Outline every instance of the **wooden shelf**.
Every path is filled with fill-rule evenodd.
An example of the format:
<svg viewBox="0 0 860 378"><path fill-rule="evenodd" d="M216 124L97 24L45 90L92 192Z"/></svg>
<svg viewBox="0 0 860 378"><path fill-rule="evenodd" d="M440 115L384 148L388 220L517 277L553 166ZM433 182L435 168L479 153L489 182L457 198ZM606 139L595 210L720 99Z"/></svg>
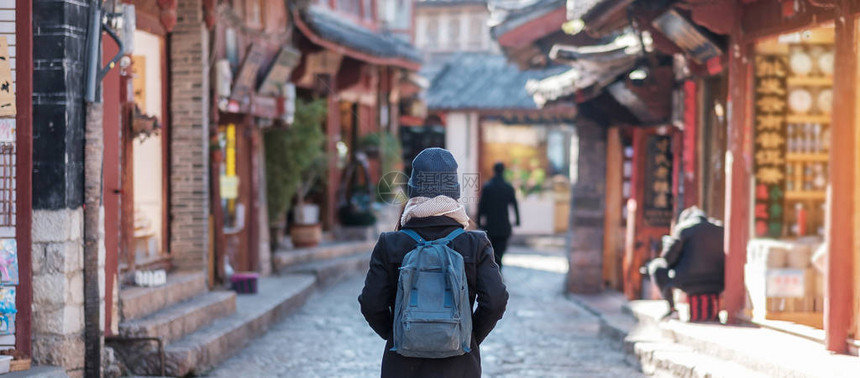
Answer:
<svg viewBox="0 0 860 378"><path fill-rule="evenodd" d="M795 124L800 123L827 124L830 124L831 120L831 116L829 114L819 115L809 115L794 114L786 116L786 122Z"/></svg>
<svg viewBox="0 0 860 378"><path fill-rule="evenodd" d="M788 200L822 200L822 201L826 199L826 191L787 191L785 194L785 199Z"/></svg>
<svg viewBox="0 0 860 378"><path fill-rule="evenodd" d="M792 76L787 78L787 86L810 86L829 87L833 87L833 78L830 76Z"/></svg>
<svg viewBox="0 0 860 378"><path fill-rule="evenodd" d="M785 159L789 162L829 162L829 153L787 153Z"/></svg>

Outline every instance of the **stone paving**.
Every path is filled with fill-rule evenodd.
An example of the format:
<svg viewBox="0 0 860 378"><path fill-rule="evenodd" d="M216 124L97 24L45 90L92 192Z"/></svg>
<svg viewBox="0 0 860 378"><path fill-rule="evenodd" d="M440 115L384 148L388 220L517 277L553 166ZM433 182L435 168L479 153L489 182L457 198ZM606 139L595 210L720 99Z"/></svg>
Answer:
<svg viewBox="0 0 860 378"><path fill-rule="evenodd" d="M481 346L484 377L635 377L643 375L624 362L623 352L615 349L597 335L599 326L598 320L584 309L564 298L562 291L567 262L558 252L532 251L512 247L505 258L504 276L511 296L505 316ZM363 276L355 275L325 291L314 294L303 308L274 327L238 355L227 361L209 374L216 377L378 377L384 341L372 332L361 316L356 298L363 285Z"/></svg>

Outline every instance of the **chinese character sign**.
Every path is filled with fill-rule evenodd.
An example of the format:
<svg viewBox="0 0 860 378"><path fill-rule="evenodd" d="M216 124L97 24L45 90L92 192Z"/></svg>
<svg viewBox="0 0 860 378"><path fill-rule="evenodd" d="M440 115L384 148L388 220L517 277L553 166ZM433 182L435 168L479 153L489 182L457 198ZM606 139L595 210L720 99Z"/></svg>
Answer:
<svg viewBox="0 0 860 378"><path fill-rule="evenodd" d="M755 232L757 237L778 237L782 234L783 220L783 202L785 187L785 157L786 151L785 122L787 106L787 79L788 69L785 56L756 56L755 65L755 110L756 114L754 127L755 137L754 173L756 185L755 192Z"/></svg>
<svg viewBox="0 0 860 378"><path fill-rule="evenodd" d="M647 161L644 205L644 219L650 226L664 227L670 225L672 216L673 200L673 156L671 146L672 138L668 136L655 135L648 138L647 146Z"/></svg>
<svg viewBox="0 0 860 378"><path fill-rule="evenodd" d="M8 42L6 36L0 36L0 116L16 116L16 108L15 93L13 85L13 81L11 71L11 66Z"/></svg>

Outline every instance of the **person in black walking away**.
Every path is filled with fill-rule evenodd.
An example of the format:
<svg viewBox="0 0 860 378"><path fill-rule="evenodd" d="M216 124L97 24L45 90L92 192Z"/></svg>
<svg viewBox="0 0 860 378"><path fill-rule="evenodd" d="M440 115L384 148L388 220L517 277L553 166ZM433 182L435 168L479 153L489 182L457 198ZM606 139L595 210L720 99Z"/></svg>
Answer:
<svg viewBox="0 0 860 378"><path fill-rule="evenodd" d="M662 317L666 319L676 314L672 289L676 288L687 293L692 321L715 321L719 310L719 294L724 290L724 272L725 256L723 246L724 228L709 220L703 211L694 206L682 211L672 236L665 236L664 247L660 257L656 258L647 264L648 273L659 289L662 296L669 304L669 311Z"/></svg>
<svg viewBox="0 0 860 378"><path fill-rule="evenodd" d="M463 257L470 309L476 308L472 314L472 328L470 350L463 355L445 358L425 358L405 357L391 350L394 344L393 325L399 270L406 254L415 248L417 242L402 232L386 232L381 234L373 251L364 287L359 297L361 312L372 329L386 341L382 362L381 377L480 377L482 372L479 346L489 334L504 314L509 296L494 259L493 248L484 232L470 230L453 239L448 245ZM398 230L412 230L426 240L436 240L451 234L454 230L466 228L470 221L465 209L458 201L460 194L460 186L457 179L457 162L449 151L439 148L428 148L417 155L412 164L413 169L408 184L409 197L397 226Z"/></svg>
<svg viewBox="0 0 860 378"><path fill-rule="evenodd" d="M520 218L514 188L503 179L505 168L504 163L498 162L493 166L494 176L483 186L478 206L478 226L486 231L495 252L495 261L501 270L502 264L502 259L507 247L508 240L512 233L512 228L509 213L509 207L513 206L516 218L516 225L520 226Z"/></svg>

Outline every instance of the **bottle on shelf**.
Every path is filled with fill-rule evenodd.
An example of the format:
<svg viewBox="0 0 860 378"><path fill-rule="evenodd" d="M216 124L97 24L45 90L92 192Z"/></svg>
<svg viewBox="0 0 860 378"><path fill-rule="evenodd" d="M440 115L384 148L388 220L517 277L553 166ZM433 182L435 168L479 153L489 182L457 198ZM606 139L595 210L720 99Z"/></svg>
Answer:
<svg viewBox="0 0 860 378"><path fill-rule="evenodd" d="M813 182L814 188L817 190L824 190L827 184L827 180L825 174L824 165L821 163L815 163L814 169L815 175Z"/></svg>
<svg viewBox="0 0 860 378"><path fill-rule="evenodd" d="M819 124L814 124L813 127L813 150L812 152L816 153L820 153L821 151L821 145L820 141L821 131L821 125Z"/></svg>
<svg viewBox="0 0 860 378"><path fill-rule="evenodd" d="M803 182L803 191L811 191L813 188L813 172L812 163L805 163L804 165L802 178Z"/></svg>
<svg viewBox="0 0 860 378"><path fill-rule="evenodd" d="M806 220L807 216L806 211L802 203L796 203L795 206L796 216L795 214L796 220L796 225L797 229L796 234L798 236L804 236L806 233Z"/></svg>
<svg viewBox="0 0 860 378"><path fill-rule="evenodd" d="M804 150L805 153L813 153L815 148L814 144L815 142L813 132L813 125L810 123L806 123L804 130L804 141L805 145Z"/></svg>
<svg viewBox="0 0 860 378"><path fill-rule="evenodd" d="M794 137L795 135L795 124L787 124L787 153L797 153L797 144Z"/></svg>
<svg viewBox="0 0 860 378"><path fill-rule="evenodd" d="M794 176L795 174L794 169L794 165L793 163L790 163L786 164L786 190L788 191L792 191L795 189L794 186Z"/></svg>

